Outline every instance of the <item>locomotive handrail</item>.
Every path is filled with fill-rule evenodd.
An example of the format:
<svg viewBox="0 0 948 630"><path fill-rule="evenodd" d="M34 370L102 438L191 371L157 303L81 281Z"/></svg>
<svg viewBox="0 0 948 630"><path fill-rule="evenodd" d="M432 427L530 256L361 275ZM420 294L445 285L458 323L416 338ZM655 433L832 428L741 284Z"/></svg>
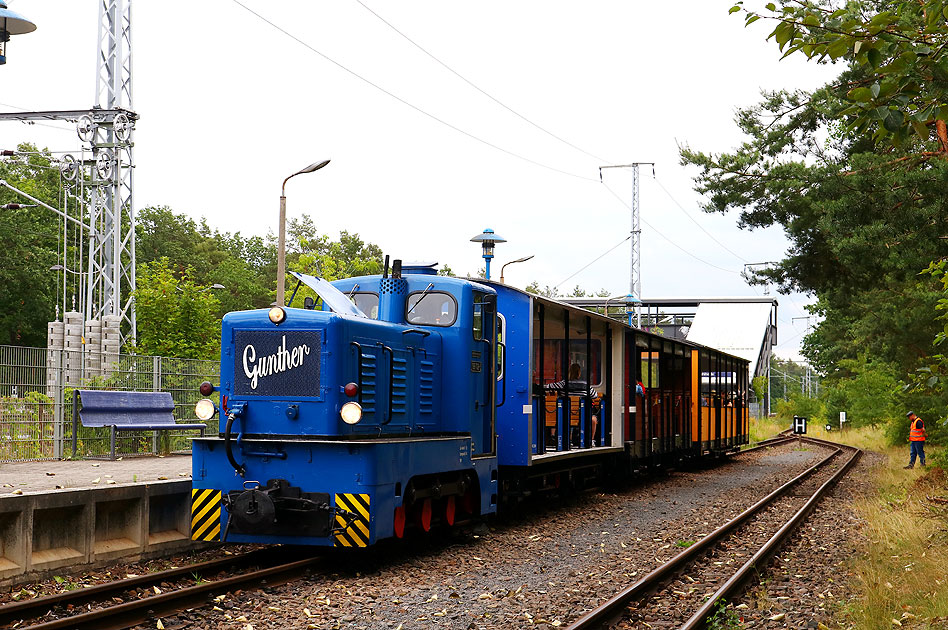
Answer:
<svg viewBox="0 0 948 630"><path fill-rule="evenodd" d="M388 409L388 415L380 424L387 424L391 421L393 413L394 383L394 349L383 344L382 349L383 355L386 351L390 354L389 373Z"/></svg>
<svg viewBox="0 0 948 630"><path fill-rule="evenodd" d="M500 402L494 406L498 408L504 405L506 394L506 370L502 370L503 377L499 380L501 380L501 393ZM498 342L498 348L502 349L502 364L506 364L506 344Z"/></svg>
<svg viewBox="0 0 948 630"><path fill-rule="evenodd" d="M229 462L238 474L243 477L247 471L243 465L237 463L232 452L231 439L231 434L232 426L237 417L237 413L236 411L229 414L225 427L224 435L225 453Z"/></svg>
<svg viewBox="0 0 948 630"><path fill-rule="evenodd" d="M350 346L355 346L357 350L357 373L358 401L361 406L363 400L363 392L362 394L363 384L362 380L363 374L363 356L361 344L353 340L354 341L350 341Z"/></svg>
<svg viewBox="0 0 948 630"><path fill-rule="evenodd" d="M426 330L414 328L408 328L410 329L403 330L401 334L407 334L414 333L423 335L425 337L430 336L431 332Z"/></svg>

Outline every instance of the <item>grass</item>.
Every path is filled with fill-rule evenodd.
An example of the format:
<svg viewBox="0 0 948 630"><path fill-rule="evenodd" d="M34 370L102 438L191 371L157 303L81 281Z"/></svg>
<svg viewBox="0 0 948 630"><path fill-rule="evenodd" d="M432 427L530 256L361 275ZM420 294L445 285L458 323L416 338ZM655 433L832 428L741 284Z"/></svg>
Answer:
<svg viewBox="0 0 948 630"><path fill-rule="evenodd" d="M852 445L865 450L884 451L887 447L881 428L863 427L856 429L845 427L842 431L836 430L826 431L825 427L817 423L809 422L807 428L807 436L819 439ZM751 445L762 440L774 437L781 431L789 428L789 424L776 418L751 418L749 429ZM908 447L906 446L906 458Z"/></svg>
<svg viewBox="0 0 948 630"><path fill-rule="evenodd" d="M907 447L891 447L882 451L887 461L874 472L875 493L857 502L855 508L866 521L868 544L862 556L853 562L855 596L842 616L847 627L871 630L899 627L920 628L948 628L948 575L944 569L948 564L948 506L929 501L927 497L948 495L945 471L939 468L906 470L902 469L907 457Z"/></svg>

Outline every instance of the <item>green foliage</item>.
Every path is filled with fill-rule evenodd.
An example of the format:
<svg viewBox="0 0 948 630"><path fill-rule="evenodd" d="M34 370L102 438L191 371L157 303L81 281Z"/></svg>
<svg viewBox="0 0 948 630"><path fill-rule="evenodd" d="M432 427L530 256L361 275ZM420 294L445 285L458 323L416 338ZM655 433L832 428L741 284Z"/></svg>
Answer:
<svg viewBox="0 0 948 630"><path fill-rule="evenodd" d="M760 375L753 378L751 384L753 390L757 401L761 403L764 401L766 390L767 392L767 377L763 375Z"/></svg>
<svg viewBox="0 0 948 630"><path fill-rule="evenodd" d="M138 340L134 350L138 354L172 357L209 359L219 355L220 335L219 303L213 292L194 283L192 279L193 270L188 266L180 276L175 274L168 259L163 258L153 262L144 264L139 267L135 296L138 324Z"/></svg>
<svg viewBox="0 0 948 630"><path fill-rule="evenodd" d="M806 417L811 422L816 422L822 424L826 418L826 408L822 401L817 398L808 397L799 392L795 391L789 396L789 399L781 399L776 402L776 411L777 417L787 425L792 421L793 416L799 416Z"/></svg>
<svg viewBox="0 0 948 630"><path fill-rule="evenodd" d="M948 472L948 449L943 448L927 454L927 463L931 466L940 468Z"/></svg>
<svg viewBox="0 0 948 630"><path fill-rule="evenodd" d="M839 412L845 411L851 427L874 426L904 415L903 385L892 365L876 359L864 353L856 359L846 359L839 361L839 369L833 379L825 382L821 397L826 407L829 422L838 427Z"/></svg>
<svg viewBox="0 0 948 630"><path fill-rule="evenodd" d="M62 274L49 270L53 265L62 264L60 230L62 221L56 214L42 207L32 207L16 210L0 210L0 285L8 289L0 293L0 343L17 345L44 346L46 339L46 322L52 320L62 292ZM47 150L40 151L33 145L24 143L17 146L18 155L14 158L0 160L0 179L55 208L60 208L59 172L51 163L51 156ZM34 203L5 187L0 187L0 205L9 203L30 204ZM70 250L69 267L81 267L77 252Z"/></svg>
<svg viewBox="0 0 948 630"><path fill-rule="evenodd" d="M54 413L53 400L40 392L32 391L26 393L23 398L15 398L0 397L0 460L22 460L51 458L54 454Z"/></svg>
<svg viewBox="0 0 948 630"><path fill-rule="evenodd" d="M710 630L740 630L745 627L738 613L728 606L726 602L722 599L717 602L715 606L714 612L707 620L706 627Z"/></svg>
<svg viewBox="0 0 948 630"><path fill-rule="evenodd" d="M224 289L214 291L220 305L217 316L233 311L267 307L272 302L275 289L274 281L276 274L276 249L271 239L266 240L259 236L244 237L239 233L232 234L211 229L203 219L199 223L164 206L152 206L140 210L137 217L136 246L137 263L140 267L166 258L170 267L178 276L190 269L189 276L198 285L223 285Z"/></svg>
<svg viewBox="0 0 948 630"><path fill-rule="evenodd" d="M554 299L562 297L595 297L606 298L610 296L610 292L606 289L602 288L595 292L585 290L580 285L576 285L569 294L564 295L560 294L557 288L547 285L541 288L538 281L533 281L524 288L526 292L545 297ZM622 302L616 301L609 306L618 306Z"/></svg>
<svg viewBox="0 0 948 630"><path fill-rule="evenodd" d="M358 235L343 230L338 241L331 240L328 236L319 234L311 217L305 215L300 219L290 219L288 223L287 268L318 276L329 281L349 277L382 273L383 259L382 250L376 245L364 242Z"/></svg>
<svg viewBox="0 0 948 630"><path fill-rule="evenodd" d="M874 140L898 147L917 141L928 142L937 121L948 121L948 32L945 25L948 14L944 0L898 0L886 2L852 1L834 3L810 0L782 0L777 4L770 2L762 13L745 9L740 1L730 12L743 11L746 26L763 17L777 23L767 39L773 39L785 57L798 52L815 61L843 61L857 72L831 86L845 104L838 117L848 130L860 135L871 131Z"/></svg>
<svg viewBox="0 0 948 630"><path fill-rule="evenodd" d="M545 287L541 288L538 281L533 281L525 287L525 291L542 297L553 298L560 297L559 293L556 287L551 287L547 284Z"/></svg>

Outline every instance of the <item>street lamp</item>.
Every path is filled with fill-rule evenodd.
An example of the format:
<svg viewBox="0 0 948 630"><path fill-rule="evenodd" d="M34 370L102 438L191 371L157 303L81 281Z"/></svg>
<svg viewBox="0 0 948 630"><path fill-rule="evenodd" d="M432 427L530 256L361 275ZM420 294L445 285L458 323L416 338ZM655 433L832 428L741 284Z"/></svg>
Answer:
<svg viewBox="0 0 948 630"><path fill-rule="evenodd" d="M9 40L11 35L16 35L28 33L36 30L36 25L17 13L12 11L7 8L7 4L4 0L0 0L0 65L6 64L6 44Z"/></svg>
<svg viewBox="0 0 948 630"><path fill-rule="evenodd" d="M502 265L500 277L500 282L504 284L504 270L507 265L524 262L532 259L535 255L529 255L506 263Z"/></svg>
<svg viewBox="0 0 948 630"><path fill-rule="evenodd" d="M278 255L278 271L276 304L283 306L285 302L285 232L286 214L286 206L285 187L288 180L297 175L302 174L311 173L320 169L329 164L330 160L324 160L324 161L312 164L287 177L283 182L281 190L279 224Z"/></svg>
<svg viewBox="0 0 948 630"><path fill-rule="evenodd" d="M65 268L63 265L56 264L58 265L51 266L48 270L55 271L61 271L71 273L77 275L84 275L84 272L79 272Z"/></svg>
<svg viewBox="0 0 948 630"><path fill-rule="evenodd" d="M620 296L614 296L607 298L604 304L604 315L608 318L608 305L611 300L622 300L627 304L628 325L632 325L632 311L628 309L628 305L632 303L641 303L641 300L637 298L630 293Z"/></svg>
<svg viewBox="0 0 948 630"><path fill-rule="evenodd" d="M480 242L482 245L482 255L485 260L485 279L490 280L490 262L494 254L494 245L500 243L506 242L506 240L496 235L492 229L487 228L480 234L472 238L470 242Z"/></svg>
<svg viewBox="0 0 948 630"><path fill-rule="evenodd" d="M199 289L196 293L202 293L211 290L218 290L227 288L223 284L216 283L209 286ZM180 285L176 286L176 290L183 293L185 289L182 289Z"/></svg>

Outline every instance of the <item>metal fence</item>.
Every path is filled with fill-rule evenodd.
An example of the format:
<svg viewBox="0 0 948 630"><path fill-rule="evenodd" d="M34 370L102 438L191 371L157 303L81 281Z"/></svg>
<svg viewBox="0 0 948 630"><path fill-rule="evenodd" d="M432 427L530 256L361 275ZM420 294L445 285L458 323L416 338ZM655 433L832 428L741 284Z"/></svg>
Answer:
<svg viewBox="0 0 948 630"><path fill-rule="evenodd" d="M0 345L0 462L57 459L72 456L73 389L99 389L129 391L169 391L175 403L175 420L194 422L193 405L201 397L197 389L203 380L219 383L219 363L215 361L35 348ZM146 454L189 450L193 432L124 432L119 432L116 448L120 455ZM110 430L84 428L80 424L77 434L77 455L83 457L100 457L109 454ZM217 418L208 421L208 433L217 433Z"/></svg>

